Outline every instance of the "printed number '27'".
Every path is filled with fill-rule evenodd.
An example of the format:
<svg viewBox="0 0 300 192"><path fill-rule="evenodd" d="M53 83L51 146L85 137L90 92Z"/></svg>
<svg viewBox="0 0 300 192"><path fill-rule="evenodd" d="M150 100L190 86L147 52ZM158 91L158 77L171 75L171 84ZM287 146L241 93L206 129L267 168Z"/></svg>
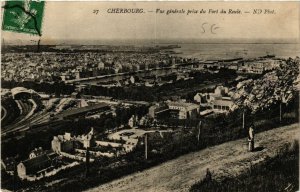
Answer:
<svg viewBox="0 0 300 192"><path fill-rule="evenodd" d="M96 8L94 11L93 9L93 14L96 14L96 16L99 12L98 8L97 10Z"/></svg>

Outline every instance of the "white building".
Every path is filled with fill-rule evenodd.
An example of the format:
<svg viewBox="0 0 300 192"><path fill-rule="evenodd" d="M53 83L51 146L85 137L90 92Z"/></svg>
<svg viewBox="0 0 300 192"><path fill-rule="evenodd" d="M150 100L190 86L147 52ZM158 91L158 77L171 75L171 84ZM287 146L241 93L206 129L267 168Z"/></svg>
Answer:
<svg viewBox="0 0 300 192"><path fill-rule="evenodd" d="M55 152L59 154L62 152L69 152L74 150L76 141L77 142L82 144L84 148L87 148L92 146L93 138L93 133L94 135L93 127L90 132L88 134L79 136L77 137L71 135L71 133L67 133L67 132L63 135L54 136L54 137L51 143L52 149Z"/></svg>
<svg viewBox="0 0 300 192"><path fill-rule="evenodd" d="M199 113L199 105L191 103L179 102L168 102L167 104L170 110L178 110L178 119L183 119L196 118Z"/></svg>
<svg viewBox="0 0 300 192"><path fill-rule="evenodd" d="M214 112L226 112L233 109L234 105L233 99L229 96L230 94L229 90L227 87L221 86L217 86L213 93L197 93L194 97L194 101L200 104L200 107L207 107L211 108Z"/></svg>

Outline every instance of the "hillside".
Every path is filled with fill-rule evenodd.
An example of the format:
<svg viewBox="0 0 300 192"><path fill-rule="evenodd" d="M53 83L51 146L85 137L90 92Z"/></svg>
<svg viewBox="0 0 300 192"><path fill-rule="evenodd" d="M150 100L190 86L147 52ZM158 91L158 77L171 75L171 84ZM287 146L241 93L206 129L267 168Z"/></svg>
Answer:
<svg viewBox="0 0 300 192"><path fill-rule="evenodd" d="M281 149L294 142L294 140L298 138L298 124L295 124L287 126L281 127L257 134L255 147L257 148L256 152L247 152L247 139L242 139L225 143L217 146L210 147L201 151L188 154L141 172L130 175L86 191L159 191L188 191L191 186L206 176L205 175L207 167L213 172L213 178L218 180L227 177L237 176L249 169L251 165L253 166L271 157L275 157Z"/></svg>

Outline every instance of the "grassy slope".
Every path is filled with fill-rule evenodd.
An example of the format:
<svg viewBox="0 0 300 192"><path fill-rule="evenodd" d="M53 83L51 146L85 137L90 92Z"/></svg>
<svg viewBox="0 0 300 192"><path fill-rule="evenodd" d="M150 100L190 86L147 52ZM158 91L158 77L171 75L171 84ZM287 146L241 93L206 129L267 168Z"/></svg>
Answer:
<svg viewBox="0 0 300 192"><path fill-rule="evenodd" d="M196 192L197 191L206 192L204 191L224 192L228 191L229 192L239 191L248 192L264 192L273 191L271 192L280 191L296 191L299 187L299 181L298 183L299 175L299 147L298 142L290 152L286 150L281 154L261 164L251 168L245 173L237 177L233 178L226 178L220 181L214 180L208 182L203 180L196 184L191 187L190 191Z"/></svg>

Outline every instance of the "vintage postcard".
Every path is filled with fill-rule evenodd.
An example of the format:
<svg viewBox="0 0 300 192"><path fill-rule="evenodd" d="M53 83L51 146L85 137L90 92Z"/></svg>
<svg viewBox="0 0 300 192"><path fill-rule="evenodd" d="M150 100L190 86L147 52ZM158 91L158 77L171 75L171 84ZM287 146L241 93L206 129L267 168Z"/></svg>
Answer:
<svg viewBox="0 0 300 192"><path fill-rule="evenodd" d="M1 2L1 191L35 191L146 192L239 192L290 192L299 190L299 100L300 80L299 76L300 56L300 2L259 2L151 1L147 2L137 1L57 1L21 0Z"/></svg>

